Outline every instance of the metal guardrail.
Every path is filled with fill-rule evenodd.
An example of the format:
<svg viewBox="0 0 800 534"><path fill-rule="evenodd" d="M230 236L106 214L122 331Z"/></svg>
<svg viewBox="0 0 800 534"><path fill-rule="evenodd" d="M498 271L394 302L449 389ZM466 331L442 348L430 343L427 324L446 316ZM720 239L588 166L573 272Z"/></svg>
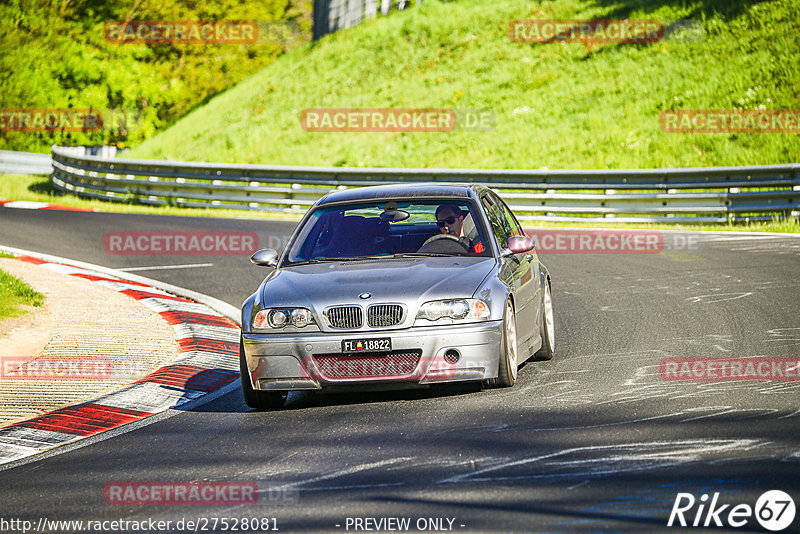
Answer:
<svg viewBox="0 0 800 534"><path fill-rule="evenodd" d="M374 18L379 14L386 17L392 9L400 11L407 9L412 5L411 0L314 0L313 7L313 39L316 40L327 34L332 33L340 29L350 28L359 24L364 20ZM416 0L415 5L421 4L423 0Z"/></svg>
<svg viewBox="0 0 800 534"><path fill-rule="evenodd" d="M0 150L0 174L19 174L23 175L42 174L50 174L53 169L51 161L51 156L48 154L10 151Z"/></svg>
<svg viewBox="0 0 800 534"><path fill-rule="evenodd" d="M50 154L0 150L0 174L36 175L37 174L48 175L53 172L52 159ZM74 156L91 155L103 158L113 158L119 150L113 146L76 146L74 147L61 147L61 149Z"/></svg>
<svg viewBox="0 0 800 534"><path fill-rule="evenodd" d="M777 215L798 216L800 200L800 164L741 167L611 170L517 170L340 168L159 161L155 160L110 159L72 154L68 148L54 146L52 150L53 170L51 181L56 189L88 198L149 204L207 208L227 208L300 214L328 191L343 188L403 182L484 183L497 190L523 221L638 222L726 222L731 219L768 220Z"/></svg>

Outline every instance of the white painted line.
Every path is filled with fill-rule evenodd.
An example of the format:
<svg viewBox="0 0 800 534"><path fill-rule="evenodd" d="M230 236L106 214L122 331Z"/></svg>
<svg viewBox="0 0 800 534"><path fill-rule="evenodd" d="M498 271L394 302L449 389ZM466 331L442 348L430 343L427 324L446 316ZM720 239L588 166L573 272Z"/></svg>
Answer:
<svg viewBox="0 0 800 534"><path fill-rule="evenodd" d="M326 486L304 489L303 492L320 491L340 491L362 489L373 489L391 487L396 487L405 485L405 482L395 482L393 483L360 484L355 485L337 486Z"/></svg>
<svg viewBox="0 0 800 534"><path fill-rule="evenodd" d="M211 353L204 351L189 351L180 354L179 356L170 362L170 365L178 365L180 364L193 365L209 370L220 369L235 371L239 370L239 357L231 355L224 357L217 353Z"/></svg>
<svg viewBox="0 0 800 534"><path fill-rule="evenodd" d="M719 412L715 412L688 418L683 419L679 422L684 423L694 421L707 418L711 418L715 417L734 413L738 413L739 409L732 409Z"/></svg>
<svg viewBox="0 0 800 534"><path fill-rule="evenodd" d="M589 483L589 480L584 480L584 481L578 484L571 486L566 489L571 490L572 490L585 485Z"/></svg>
<svg viewBox="0 0 800 534"><path fill-rule="evenodd" d="M354 474L360 472L401 462L414 459L411 457L399 457L368 463L346 468L324 475L317 476L309 479L294 482L287 484L281 487L289 488L301 486L324 480L332 479Z"/></svg>
<svg viewBox="0 0 800 534"><path fill-rule="evenodd" d="M118 269L118 271L127 272L154 270L184 269L187 268L198 268L209 267L215 265L212 263L201 263L199 264L193 264L171 265L156 266L136 267Z"/></svg>
<svg viewBox="0 0 800 534"><path fill-rule="evenodd" d="M438 484L457 483L469 479L474 482L492 480L508 480L526 478L548 478L570 476L571 472L564 472L563 469L580 468L579 476L605 474L650 469L660 466L682 464L701 461L704 455L729 451L747 450L772 443L767 441L747 439L695 439L691 440L661 441L579 447L542 455L514 460L476 471L456 475L439 481ZM544 469L562 470L563 472L527 474L503 477L494 476L477 478L479 475L550 459L565 456L567 459L549 462L544 465ZM604 455L574 460L568 459L576 454L595 454ZM624 468L625 462L629 462L632 467Z"/></svg>
<svg viewBox="0 0 800 534"><path fill-rule="evenodd" d="M4 203L4 207L24 209L40 209L48 206L51 204L46 203L31 201L13 201Z"/></svg>
<svg viewBox="0 0 800 534"><path fill-rule="evenodd" d="M39 266L62 274L69 275L79 274L99 276L107 276L102 273L58 263L46 263Z"/></svg>
<svg viewBox="0 0 800 534"><path fill-rule="evenodd" d="M777 234L747 236L749 235L739 235L731 237L720 237L706 240L706 242L720 242L729 241L748 240L752 240L771 239L780 238L784 237L784 234L775 233ZM785 234L791 237L793 234Z"/></svg>
<svg viewBox="0 0 800 534"><path fill-rule="evenodd" d="M194 337L216 340L220 341L239 342L240 332L239 328L233 327L212 326L194 323L179 323L172 326L179 339Z"/></svg>
<svg viewBox="0 0 800 534"><path fill-rule="evenodd" d="M174 299L152 298L145 298L138 301L156 313L165 312L185 312L202 314L207 315L214 315L217 313L208 306L201 304L172 300Z"/></svg>
<svg viewBox="0 0 800 534"><path fill-rule="evenodd" d="M710 294L691 297L684 299L693 303L713 303L724 302L738 299L752 295L752 292L747 292L743 293L728 293Z"/></svg>
<svg viewBox="0 0 800 534"><path fill-rule="evenodd" d="M192 391L188 390L183 391L176 387L168 387L161 384L150 382L143 382L129 385L100 398L103 405L152 413L160 413L167 409L174 408L203 395L203 392Z"/></svg>
<svg viewBox="0 0 800 534"><path fill-rule="evenodd" d="M97 284L119 292L127 290L148 290L148 292L152 292L152 288L147 287L136 284L120 281L119 282L113 281L100 280L95 282ZM101 274L102 276L106 276Z"/></svg>
<svg viewBox="0 0 800 534"><path fill-rule="evenodd" d="M39 450L35 448L21 446L14 444L4 443L2 448L0 450L0 463L8 463L24 458L32 456L39 452Z"/></svg>
<svg viewBox="0 0 800 534"><path fill-rule="evenodd" d="M42 429L30 428L19 426L10 426L0 429L0 445L13 444L40 450L60 444L75 438L75 434L70 434Z"/></svg>

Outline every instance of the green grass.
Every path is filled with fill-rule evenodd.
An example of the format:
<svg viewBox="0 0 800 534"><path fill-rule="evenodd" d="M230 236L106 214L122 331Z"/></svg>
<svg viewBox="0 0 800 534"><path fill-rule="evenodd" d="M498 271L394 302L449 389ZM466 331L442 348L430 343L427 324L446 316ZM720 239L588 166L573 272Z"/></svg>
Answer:
<svg viewBox="0 0 800 534"><path fill-rule="evenodd" d="M26 313L25 306L41 307L44 303L44 296L36 291L19 279L0 269L0 320L12 317L17 317Z"/></svg>
<svg viewBox="0 0 800 534"><path fill-rule="evenodd" d="M45 152L53 145L115 145L121 148L137 144L221 92L272 62L288 48L310 41L312 0L208 0L200 2L181 0L122 0L110 2L83 0L3 0L0 4L0 72L4 73L0 87L0 101L3 109L58 108L93 109L103 116L103 128L57 129L40 132L20 132L6 116L0 132L0 149ZM111 43L105 36L106 23L123 20L176 21L248 20L266 23L259 42L247 44L179 43ZM270 33L269 27L287 31Z"/></svg>
<svg viewBox="0 0 800 534"><path fill-rule="evenodd" d="M658 124L661 111L675 109L800 109L800 39L796 39L800 5L796 0L778 0L759 2L652 0L644 3L625 0L494 0L490 2L430 0L412 9L325 37L321 41L297 48L133 150L130 157L247 163L338 166L509 168L647 168L767 164L800 162L800 135L787 133L713 134L664 133ZM407 108L412 107L489 109L496 114L496 128L486 132L421 133L313 133L302 130L299 119L302 109L325 107ZM704 33L698 42L669 41L650 44L528 44L512 42L508 36L509 21L520 19L591 19L596 18L655 19L665 21L690 18L701 24Z"/></svg>
<svg viewBox="0 0 800 534"><path fill-rule="evenodd" d="M336 33L291 51L267 67L185 116L178 123L135 148L127 157L178 160L300 165L444 168L657 168L770 164L800 162L800 134L679 134L662 132L658 121L661 111L675 109L800 109L800 41L796 36L800 5L796 0L739 1L625 0L494 0L490 2L428 0L418 7ZM496 127L487 132L415 133L310 133L300 127L301 110L323 107L426 108L487 109L496 114ZM509 22L520 19L604 19L654 19L664 22L690 18L703 28L699 40L669 41L650 44L528 44L512 42L508 36ZM108 211L231 217L276 217L255 211L209 210L142 206L54 196L49 184L5 177L0 178L0 198L24 198ZM582 223L577 226L613 226L678 229L797 231L797 221L710 225Z"/></svg>

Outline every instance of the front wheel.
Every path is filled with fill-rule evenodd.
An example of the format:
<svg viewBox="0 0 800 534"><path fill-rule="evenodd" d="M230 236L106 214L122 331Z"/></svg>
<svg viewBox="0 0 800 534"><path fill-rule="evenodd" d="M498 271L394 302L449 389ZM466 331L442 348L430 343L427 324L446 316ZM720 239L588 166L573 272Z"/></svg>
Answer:
<svg viewBox="0 0 800 534"><path fill-rule="evenodd" d="M240 362L241 384L243 396L246 403L249 407L259 410L276 410L283 407L288 396L288 392L261 391L255 390L252 386L249 373L246 362L243 345L243 339L240 338Z"/></svg>
<svg viewBox="0 0 800 534"><path fill-rule="evenodd" d="M534 355L537 360L551 360L554 354L554 320L550 284L548 279L545 284L542 311L540 329L542 340L542 347Z"/></svg>
<svg viewBox="0 0 800 534"><path fill-rule="evenodd" d="M510 387L514 385L517 379L518 367L517 342L516 323L514 307L510 299L506 302L506 306L503 323L503 335L499 358L498 373L498 377L487 381L488 387Z"/></svg>

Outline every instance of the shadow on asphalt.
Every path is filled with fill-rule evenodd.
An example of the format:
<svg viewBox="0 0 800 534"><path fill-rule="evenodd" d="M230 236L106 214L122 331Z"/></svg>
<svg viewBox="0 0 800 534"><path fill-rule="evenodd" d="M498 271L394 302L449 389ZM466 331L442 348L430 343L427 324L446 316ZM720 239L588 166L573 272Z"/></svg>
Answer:
<svg viewBox="0 0 800 534"><path fill-rule="evenodd" d="M385 391L341 391L319 392L298 391L290 393L285 406L281 411L301 410L332 406L360 405L454 397L468 395L481 391L481 386L477 383L461 383L435 385L422 389L412 389ZM174 409L182 411L206 413L245 413L249 412L258 413L259 411L248 407L245 403L241 392L238 388L217 399L193 408L183 409L179 407Z"/></svg>

